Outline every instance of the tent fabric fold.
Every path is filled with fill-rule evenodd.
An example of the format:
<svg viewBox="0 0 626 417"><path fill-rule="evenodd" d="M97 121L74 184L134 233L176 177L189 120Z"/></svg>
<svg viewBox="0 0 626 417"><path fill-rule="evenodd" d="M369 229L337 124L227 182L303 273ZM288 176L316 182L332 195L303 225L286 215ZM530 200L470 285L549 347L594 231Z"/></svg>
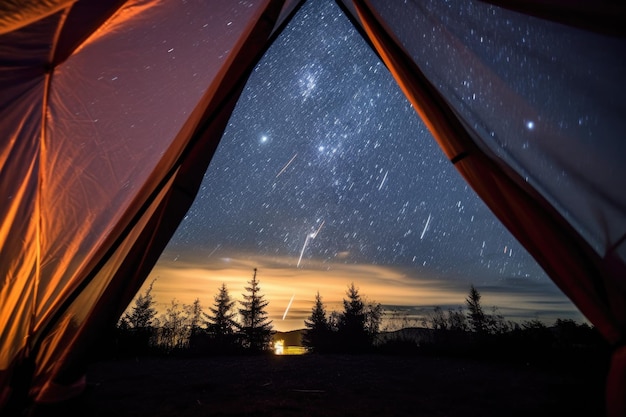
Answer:
<svg viewBox="0 0 626 417"><path fill-rule="evenodd" d="M76 0L5 0L0 3L0 34L2 34L17 30L27 25L38 21L63 9L71 6Z"/></svg>
<svg viewBox="0 0 626 417"><path fill-rule="evenodd" d="M254 65L301 1L270 0L234 2L230 0L146 1L23 0L3 2L0 8L0 407L17 398L49 403L76 394L84 385L84 367L99 330L113 324L138 290L192 202L236 102ZM626 389L626 241L626 171L620 157L626 154L626 108L622 78L626 70L624 8L613 3L514 1L391 2L383 0L342 0L344 9L351 13L451 162L487 205L615 348L607 389L607 405L612 416L626 412L622 394ZM554 106L553 98L559 96L567 105Z"/></svg>
<svg viewBox="0 0 626 417"><path fill-rule="evenodd" d="M16 84L24 89L7 99L7 105L0 107L7 132L15 131L15 136L3 137L0 188L10 204L3 204L2 237L3 280L0 295L2 319L0 377L3 403L14 389L29 390L31 398L48 402L61 391L54 379L65 372L64 361L73 362L79 356L72 346L81 347L99 330L90 323L111 324L140 286L193 199L200 181L247 76L262 53L278 21L283 1L270 1L238 5L226 0L213 2L213 8L207 8L203 1L187 2L186 8L171 2L128 2L79 44L68 42L70 53L50 69L55 43L63 33L85 35L85 30L58 29L62 23L82 24L70 15L54 15L33 24L51 28L37 40L30 26L5 35L0 42L23 52L25 42L41 45L41 60L32 64L34 77ZM12 67L16 73L32 62L32 56L7 62L8 70L0 73L2 85L13 88ZM93 317L98 299L104 304L117 306ZM174 186L188 198L172 198L167 190ZM156 233L145 238L142 231L149 223ZM26 378L13 376L13 369L33 374ZM169 197L150 209L162 191ZM18 113L22 102L35 111ZM32 175L15 175L14 166ZM14 386L23 378L29 386ZM25 146L29 153L18 152Z"/></svg>

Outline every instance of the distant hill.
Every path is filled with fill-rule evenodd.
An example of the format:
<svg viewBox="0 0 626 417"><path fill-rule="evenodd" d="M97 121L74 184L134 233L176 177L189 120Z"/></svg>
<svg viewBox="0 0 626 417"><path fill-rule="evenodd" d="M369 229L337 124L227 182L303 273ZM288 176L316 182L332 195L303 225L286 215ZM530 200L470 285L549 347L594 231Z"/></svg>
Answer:
<svg viewBox="0 0 626 417"><path fill-rule="evenodd" d="M272 343L273 343L279 340L284 340L284 346L302 346L302 338L303 332L307 329L299 329L295 330L286 332L275 332L272 337Z"/></svg>
<svg viewBox="0 0 626 417"><path fill-rule="evenodd" d="M411 327L407 328L403 328L395 331L380 332L374 344L382 344L391 340L408 341L414 342L419 345L425 342L432 342L434 337L434 330L425 328L415 327Z"/></svg>
<svg viewBox="0 0 626 417"><path fill-rule="evenodd" d="M415 327L405 328L399 330L386 332L381 332L378 336L375 343L377 344L381 344L391 340L413 341L418 345L424 342L432 342L433 338L433 330L431 329ZM275 332L272 338L272 342L283 340L285 346L302 346L302 338L303 334L306 329L300 329L286 332Z"/></svg>

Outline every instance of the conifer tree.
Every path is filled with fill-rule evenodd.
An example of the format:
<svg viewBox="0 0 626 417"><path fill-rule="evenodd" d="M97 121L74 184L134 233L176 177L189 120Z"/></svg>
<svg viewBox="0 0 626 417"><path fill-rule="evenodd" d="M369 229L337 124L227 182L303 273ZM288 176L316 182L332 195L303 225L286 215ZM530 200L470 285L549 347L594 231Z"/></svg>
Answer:
<svg viewBox="0 0 626 417"><path fill-rule="evenodd" d="M304 346L315 352L321 352L329 350L331 346L331 334L330 325L326 315L326 311L318 290L315 298L315 302L310 315L308 319L305 320L306 329L304 333L302 342Z"/></svg>
<svg viewBox="0 0 626 417"><path fill-rule="evenodd" d="M154 279L144 293L139 295L136 299L130 313L126 313L122 319L124 325L134 329L148 329L152 328L154 319L157 313L155 307L156 302L154 300L151 293L155 281Z"/></svg>
<svg viewBox="0 0 626 417"><path fill-rule="evenodd" d="M272 321L268 320L268 315L265 309L269 303L260 292L259 282L257 279L257 269L254 267L254 274L252 280L248 282L249 286L244 288L248 294L242 294L244 300L239 303L243 306L239 310L241 318L240 330L242 338L243 347L255 352L262 351L269 349L272 332Z"/></svg>
<svg viewBox="0 0 626 417"><path fill-rule="evenodd" d="M470 330L480 335L484 335L487 331L487 318L483 310L480 302L481 296L472 284L469 293L466 299L466 304L468 309L467 316L469 322Z"/></svg>
<svg viewBox="0 0 626 417"><path fill-rule="evenodd" d="M214 298L214 306L209 308L211 314L205 314L208 334L216 339L224 340L232 337L236 332L238 325L236 321L236 311L234 310L235 302L230 296L226 285L224 282L219 289L218 293Z"/></svg>
<svg viewBox="0 0 626 417"><path fill-rule="evenodd" d="M338 331L340 348L350 351L362 351L370 348L379 329L382 310L380 304L374 304L366 305L354 284L352 282L346 293L348 299L343 299L344 309L343 313L339 316L338 325Z"/></svg>
<svg viewBox="0 0 626 417"><path fill-rule="evenodd" d="M126 312L120 320L118 327L120 331L120 344L124 346L121 348L134 353L145 353L150 346L154 343L158 321L156 318L157 312L155 306L156 304L151 293L153 288L154 280L153 280L143 294L139 294L135 300L130 312Z"/></svg>

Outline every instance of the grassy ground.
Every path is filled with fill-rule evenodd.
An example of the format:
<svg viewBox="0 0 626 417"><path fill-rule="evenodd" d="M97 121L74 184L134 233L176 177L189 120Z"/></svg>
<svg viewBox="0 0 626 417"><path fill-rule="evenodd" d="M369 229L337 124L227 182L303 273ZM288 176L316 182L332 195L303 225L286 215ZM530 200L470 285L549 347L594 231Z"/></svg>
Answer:
<svg viewBox="0 0 626 417"><path fill-rule="evenodd" d="M63 406L39 409L38 415L143 416L402 416L572 416L576 415L603 416L603 373L587 369L583 372L573 369L539 369L529 366L464 359L417 356L357 355L298 356L217 357L205 358L141 358L97 363L92 366L88 374L89 389L81 398Z"/></svg>

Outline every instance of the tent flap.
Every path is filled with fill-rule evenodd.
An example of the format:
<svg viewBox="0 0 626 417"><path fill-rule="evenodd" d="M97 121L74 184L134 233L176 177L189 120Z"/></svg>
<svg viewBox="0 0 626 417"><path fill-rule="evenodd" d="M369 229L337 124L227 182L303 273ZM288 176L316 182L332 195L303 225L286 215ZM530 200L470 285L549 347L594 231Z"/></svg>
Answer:
<svg viewBox="0 0 626 417"><path fill-rule="evenodd" d="M620 346L626 335L626 258L614 248L623 245L626 216L626 169L620 160L626 151L621 135L626 128L624 104L614 90L624 90L618 74L624 72L626 61L620 51L626 50L626 43L620 39L608 39L576 30L550 29L552 23L470 2L413 2L411 14L382 1L353 1L361 25L403 90L457 169L502 222L539 262L549 275L612 344ZM530 63L524 58L511 54L507 59L527 67L522 74L496 65L504 45L482 48L486 38L508 39L509 28L505 26L502 34L480 33L480 27L497 28L502 12L509 19L526 19L537 33L551 33L556 44L545 65L540 55ZM613 394L625 392L623 359L620 347L615 353L608 390L608 407L611 415L624 415L623 402L616 402ZM543 84L535 83L536 78L556 76L554 62L567 58L559 54L572 54L595 87L590 89L577 74ZM566 106L544 107L551 97L564 97L582 108L575 110ZM523 44L515 50L524 53L526 42L533 44L531 32L515 36ZM534 83L546 90L538 98L528 86ZM585 115L569 125L573 113Z"/></svg>
<svg viewBox="0 0 626 417"><path fill-rule="evenodd" d="M0 108L3 137L0 188L8 204L3 204L1 262L3 270L0 364L3 403L7 400L11 388L24 389L17 381L31 378L30 394L44 401L60 396L60 380L70 382L68 370L81 362L80 348L98 332L98 326L116 321L120 305L126 305L148 273L194 197L202 177L249 71L262 53L276 25L284 1L271 1L238 4L223 0L208 7L204 1L179 3L130 1L118 10L118 2L107 2L100 15L84 20L71 17L77 14L53 15L0 37L0 45L8 45L4 51L20 50L24 56L6 62L7 70L0 72L0 91L13 91ZM172 198L169 191L173 186L187 197ZM42 47L21 49L24 42ZM97 307L98 301L118 308ZM21 362L34 362L32 366L20 366ZM103 20L102 26L93 27L95 21ZM73 13L88 10L77 6ZM12 371L19 368L20 375L12 375ZM49 60L56 64L50 72Z"/></svg>

